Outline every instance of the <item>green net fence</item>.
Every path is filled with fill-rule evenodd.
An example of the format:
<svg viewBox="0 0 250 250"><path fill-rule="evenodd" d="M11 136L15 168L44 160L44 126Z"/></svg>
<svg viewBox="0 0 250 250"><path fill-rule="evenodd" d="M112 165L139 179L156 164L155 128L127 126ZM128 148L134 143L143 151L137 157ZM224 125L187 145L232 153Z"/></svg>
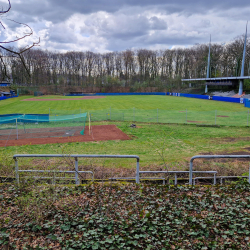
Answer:
<svg viewBox="0 0 250 250"><path fill-rule="evenodd" d="M200 111L178 110L180 111L172 110L163 110L159 109L145 110L133 108L131 109L113 109L109 108L109 109L90 111L91 121L123 121L157 123L173 123L190 124L213 125L238 126L246 126L250 125L249 111L234 112L216 111Z"/></svg>
<svg viewBox="0 0 250 250"><path fill-rule="evenodd" d="M52 115L46 114L43 115L39 114L20 114L4 115L0 117L0 140L10 140L21 139L36 138L59 137L63 137L74 136L84 134L85 124L87 116L87 113L83 113L69 114L63 114L63 110L60 114L56 115L56 114Z"/></svg>
<svg viewBox="0 0 250 250"><path fill-rule="evenodd" d="M87 113L80 109L67 111L65 110L56 110L50 109L49 114L22 114L0 115L0 140L7 140L33 138L60 137L65 137L84 134L85 123L87 119ZM159 123L175 123L186 124L209 125L242 126L249 126L250 122L249 111L234 112L216 111L212 111L166 110L157 109L147 110L133 108L131 109L112 109L107 109L90 111L89 114L92 122L99 121L121 121L136 122Z"/></svg>

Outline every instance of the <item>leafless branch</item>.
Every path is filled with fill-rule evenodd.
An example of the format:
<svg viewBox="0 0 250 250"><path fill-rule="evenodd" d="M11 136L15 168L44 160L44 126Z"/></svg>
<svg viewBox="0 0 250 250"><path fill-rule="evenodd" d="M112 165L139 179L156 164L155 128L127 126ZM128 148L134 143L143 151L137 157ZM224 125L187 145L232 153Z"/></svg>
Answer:
<svg viewBox="0 0 250 250"><path fill-rule="evenodd" d="M25 47L20 51L18 52L6 47L1 45L2 44L10 44L21 40L25 38L33 35L33 31L29 25L27 24L22 23L9 19L10 20L25 27L29 28L29 32L24 33L24 35L20 37L15 37L17 38L9 41L0 42L0 48L13 54L20 58L21 61L25 69L29 76L30 78L30 74L29 69L28 69L23 57L22 54L23 53L32 48L40 43L40 37L38 42L33 42L33 44ZM10 78L7 76L7 72L5 62L4 63L1 53L0 55L0 59L4 67L4 76ZM4 14L10 11L11 7L11 5L10 0L8 0L9 4L9 6L7 10L5 11L0 11L0 15ZM0 23L4 29L6 29L5 28L0 20Z"/></svg>
<svg viewBox="0 0 250 250"><path fill-rule="evenodd" d="M11 10L11 5L10 0L8 0L9 4L9 6L7 10L5 11L1 10L3 11L0 11L0 14L3 14L9 12L10 8Z"/></svg>
<svg viewBox="0 0 250 250"><path fill-rule="evenodd" d="M4 14L8 12L9 12L9 11L11 8L10 0L8 0L9 4L9 6L7 10L5 11L1 10L3 11L0 11L0 15ZM1 21L0 22L0 23L4 29L5 29L5 28Z"/></svg>
<svg viewBox="0 0 250 250"><path fill-rule="evenodd" d="M17 37L16 39L9 41L4 42L0 42L0 43L5 44L16 42L25 38L29 36L33 35L33 31L30 27L29 25L15 21L11 19L9 19L9 20L21 25L25 25L24 26L29 28L30 30L30 32L26 33L21 37Z"/></svg>

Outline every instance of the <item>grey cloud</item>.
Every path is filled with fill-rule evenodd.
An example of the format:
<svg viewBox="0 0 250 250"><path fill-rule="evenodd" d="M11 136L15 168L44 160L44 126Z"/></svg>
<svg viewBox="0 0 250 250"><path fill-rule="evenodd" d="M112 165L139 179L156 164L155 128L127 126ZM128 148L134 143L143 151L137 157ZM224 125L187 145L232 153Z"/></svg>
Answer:
<svg viewBox="0 0 250 250"><path fill-rule="evenodd" d="M151 28L152 29L159 30L163 30L167 28L167 23L163 20L155 16L154 16L150 18L150 21L149 19L151 26L150 24Z"/></svg>
<svg viewBox="0 0 250 250"><path fill-rule="evenodd" d="M240 8L250 6L250 1L242 0L236 2L232 0L228 1L224 1L212 0L208 1L194 0L190 1L182 0L153 0L155 1L149 0L101 0L90 1L76 0L45 0L41 1L37 0L27 0L12 4L12 11L18 12L22 15L28 16L31 15L43 19L55 22L66 19L76 12L86 14L94 13L100 11L105 11L111 13L116 12L125 7L139 7L143 9L157 8L163 12L168 13L176 13L183 12L188 14L197 13L203 13L212 10L216 11L229 9L237 7ZM0 6L6 6L6 2L0 1Z"/></svg>
<svg viewBox="0 0 250 250"><path fill-rule="evenodd" d="M227 41L244 32L244 27L240 31L238 30L243 21L248 18L250 7L250 1L240 0L236 3L232 0L225 1L211 0L192 0L188 1L184 0L118 0L96 0L92 1L86 0L28 0L16 2L12 0L12 8L7 17L23 23L29 24L37 34L41 29L47 35L44 35L44 48L54 48L60 50L71 50L73 47L81 49L82 47L98 51L98 49L107 50L124 50L130 48L141 48L152 47L155 45L169 46L178 45L192 45L207 42L210 32L214 42ZM0 0L0 6L7 6L7 0ZM80 14L77 20L70 20L76 13ZM13 23L9 27L14 31L18 26ZM46 27L47 21L51 21L53 25ZM100 47L98 47L98 41L102 41ZM71 27L65 24L70 23ZM76 30L80 33L76 35ZM226 23L230 20L230 24Z"/></svg>
<svg viewBox="0 0 250 250"><path fill-rule="evenodd" d="M141 36L147 34L150 27L149 21L146 17L142 16L136 17L128 17L127 19L124 15L122 18L118 16L114 19L112 23L105 23L104 27L101 27L101 34L105 37L110 37L118 39L127 40L133 38L131 37L136 37Z"/></svg>
<svg viewBox="0 0 250 250"><path fill-rule="evenodd" d="M50 40L54 42L61 43L73 43L77 41L77 38L74 32L74 30L69 27L65 27L65 25L61 24L56 24L58 25L54 25L49 31L49 33L48 35Z"/></svg>

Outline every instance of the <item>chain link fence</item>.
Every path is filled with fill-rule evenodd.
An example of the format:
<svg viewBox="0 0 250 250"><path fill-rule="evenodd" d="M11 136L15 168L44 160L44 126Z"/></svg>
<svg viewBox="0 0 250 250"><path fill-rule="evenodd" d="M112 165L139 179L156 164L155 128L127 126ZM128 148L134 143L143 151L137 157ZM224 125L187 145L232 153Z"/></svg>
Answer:
<svg viewBox="0 0 250 250"><path fill-rule="evenodd" d="M214 125L237 126L249 126L250 124L249 111L229 112L214 110L216 111L197 111L181 110L177 111L156 109L148 110L132 108L133 109L116 109L111 108L107 109L93 111L89 111L90 116L92 122L97 121L127 121L136 122L169 123L191 124L210 125Z"/></svg>

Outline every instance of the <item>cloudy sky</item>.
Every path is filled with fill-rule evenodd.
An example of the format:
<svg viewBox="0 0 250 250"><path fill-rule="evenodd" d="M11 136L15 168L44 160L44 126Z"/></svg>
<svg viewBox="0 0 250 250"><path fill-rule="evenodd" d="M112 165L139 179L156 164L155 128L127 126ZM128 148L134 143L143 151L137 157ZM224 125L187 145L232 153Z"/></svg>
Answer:
<svg viewBox="0 0 250 250"><path fill-rule="evenodd" d="M18 22L25 23L32 27L34 35L17 43L16 46L23 46L31 43L40 37L40 49L67 51L72 50L77 51L84 51L89 50L95 52L121 51L121 50L142 48L153 49L161 49L192 46L197 43L208 43L210 34L212 37L212 42L221 43L227 42L244 33L245 31L246 20L250 17L250 1L242 0L235 1L231 0L188 0L84 0L11 0L12 8L8 14L0 17L5 29L0 26L0 42L14 38L27 30L22 26L8 19L12 19ZM0 0L0 6L5 10L8 5L8 0Z"/></svg>

